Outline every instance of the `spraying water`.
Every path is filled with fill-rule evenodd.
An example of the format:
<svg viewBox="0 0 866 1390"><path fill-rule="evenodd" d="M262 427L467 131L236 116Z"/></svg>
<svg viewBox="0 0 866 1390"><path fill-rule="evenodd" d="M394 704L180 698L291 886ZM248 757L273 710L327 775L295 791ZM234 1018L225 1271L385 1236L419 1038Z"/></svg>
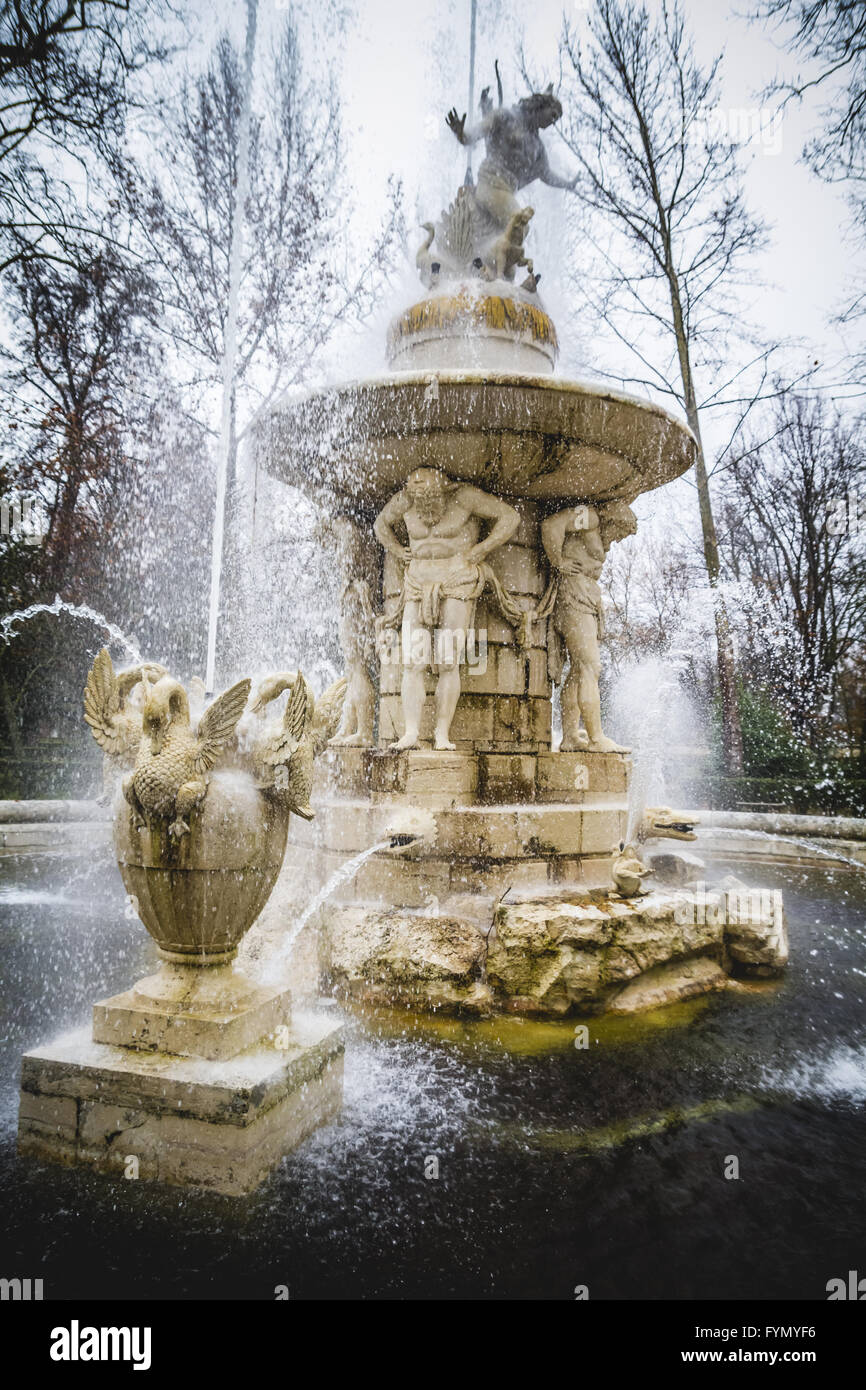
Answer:
<svg viewBox="0 0 866 1390"><path fill-rule="evenodd" d="M136 645L114 624L87 605L76 605L65 602L57 595L52 604L38 603L4 616L0 621L0 638L8 644L16 634L14 625L41 614L51 614L55 616L65 613L73 617L85 619L104 629L112 641L123 648L133 664L141 664L142 658Z"/></svg>
<svg viewBox="0 0 866 1390"><path fill-rule="evenodd" d="M288 960L295 942L304 928L314 917L328 899L340 886L349 881L372 855L392 845L393 841L391 836L374 844L340 866L319 890L283 938L278 951L270 962L265 976L270 980L279 975L280 969Z"/></svg>
<svg viewBox="0 0 866 1390"><path fill-rule="evenodd" d="M666 660L650 659L628 669L619 679L613 693L613 704L618 733L635 751L635 763L630 781L626 841L631 843L636 838L647 806L665 803L664 763L671 747L682 741L693 720L692 712L686 705L680 679L681 663L673 655Z"/></svg>
<svg viewBox="0 0 866 1390"><path fill-rule="evenodd" d="M244 212L249 190L249 165L252 77L256 40L257 0L247 0L247 26L241 107L238 131L237 176L231 233L229 269L229 291L224 335L222 411L212 552L206 675L206 692L213 693L215 680L216 640L223 552L228 464L233 442L235 377L237 356L237 330L243 247Z"/></svg>
<svg viewBox="0 0 866 1390"><path fill-rule="evenodd" d="M807 849L818 856L849 865L861 871L866 871L866 863L816 844L810 840L768 831L741 828L712 826L706 828L714 836L738 838L745 837L786 843Z"/></svg>

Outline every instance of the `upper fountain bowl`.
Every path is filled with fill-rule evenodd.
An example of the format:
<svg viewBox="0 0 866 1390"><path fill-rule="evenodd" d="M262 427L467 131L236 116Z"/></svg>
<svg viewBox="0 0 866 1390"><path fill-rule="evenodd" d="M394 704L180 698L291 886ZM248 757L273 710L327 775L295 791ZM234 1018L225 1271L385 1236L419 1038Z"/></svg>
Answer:
<svg viewBox="0 0 866 1390"><path fill-rule="evenodd" d="M449 284L412 305L390 322L387 341L388 364L401 370L484 370L502 372L551 373L559 350L555 326L536 295L505 281L484 284L478 281Z"/></svg>
<svg viewBox="0 0 866 1390"><path fill-rule="evenodd" d="M552 376L469 370L408 371L322 389L283 400L257 426L257 446L263 466L282 480L307 489L332 491L358 515L378 510L416 468L431 467L505 497L522 497L547 502L631 500L684 474L695 461L697 443L685 424L662 408L595 383L563 380Z"/></svg>

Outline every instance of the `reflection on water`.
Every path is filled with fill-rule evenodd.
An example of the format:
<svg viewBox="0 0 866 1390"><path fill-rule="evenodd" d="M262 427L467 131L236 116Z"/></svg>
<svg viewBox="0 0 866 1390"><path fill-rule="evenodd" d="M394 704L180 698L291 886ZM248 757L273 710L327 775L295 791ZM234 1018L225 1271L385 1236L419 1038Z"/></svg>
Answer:
<svg viewBox="0 0 866 1390"><path fill-rule="evenodd" d="M793 939L788 976L641 1016L589 1019L590 1047L574 1047L575 1020L538 1023L512 1017L473 1022L378 1010L351 1014L342 1123L314 1135L253 1197L235 1200L15 1161L13 1142L18 1059L23 1048L85 1018L92 1000L127 985L153 963L156 953L139 923L124 919L122 887L113 863L14 855L0 862L0 968L3 980L0 1190L8 1221L3 1264L44 1280L46 1296L273 1298L275 1285L287 1284L292 1297L572 1298L575 1284L588 1283L591 1298L825 1297L826 1280L862 1262L865 1233L860 1198L866 1178L866 1030L866 874L761 866L761 886L784 889ZM727 1156L739 1158L740 1180L724 1179Z"/></svg>

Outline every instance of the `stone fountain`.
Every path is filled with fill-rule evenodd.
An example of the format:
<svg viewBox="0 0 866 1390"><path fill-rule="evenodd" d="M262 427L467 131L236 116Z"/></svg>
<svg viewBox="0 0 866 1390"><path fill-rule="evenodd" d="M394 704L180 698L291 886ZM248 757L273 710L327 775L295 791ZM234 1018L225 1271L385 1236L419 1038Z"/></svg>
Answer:
<svg viewBox="0 0 866 1390"><path fill-rule="evenodd" d="M76 1029L23 1057L18 1142L23 1155L92 1167L124 1177L194 1184L230 1194L252 1190L292 1147L338 1114L342 1104L342 1028L318 1014L293 1017L289 990L259 985L235 967L238 945L263 908L281 869L291 814L308 818L314 759L336 730L346 683L340 681L316 701L301 673L281 673L264 681L249 712L250 680L239 681L205 709L160 666L145 665L117 674L104 648L91 669L85 693L85 717L105 756L105 793L112 798L115 852L132 920L139 916L159 948L160 968L127 991L93 1005L91 1028ZM266 706L288 690L283 716L266 720Z"/></svg>
<svg viewBox="0 0 866 1390"><path fill-rule="evenodd" d="M562 114L551 91L495 108L486 96L475 128L452 111L447 122L461 143L487 142L476 183L467 182L426 234L415 260L425 294L394 318L386 340L390 373L285 399L260 426L256 442L263 467L313 497L327 517L324 532L342 572L341 633L352 698L319 772L316 822L291 825L287 861L326 877L411 811L429 816L429 832L396 861L387 850L374 854L320 915L319 968L341 995L379 1003L480 1013L504 1009L541 1015L643 1007L727 984L731 971L776 973L786 961L785 922L778 912L750 913L751 921L688 921L679 894L646 890L629 866L638 851L625 847L631 756L603 733L598 686L602 607L598 581L609 547L637 529L630 502L686 472L695 459L696 442L684 422L659 407L599 385L556 377L557 331L538 293L540 274L527 254L533 210L515 196L533 180L568 187L550 168L540 132ZM648 815L638 831L689 839L691 828ZM552 694L561 683L562 742L552 747Z"/></svg>
<svg viewBox="0 0 866 1390"><path fill-rule="evenodd" d="M317 969L337 993L350 999L480 1014L498 1009L537 1015L637 1010L727 985L732 974L775 975L787 960L785 922L778 900L733 889L711 905L700 892L649 890L639 849L626 836L689 839L691 827L657 808L636 817L629 801L630 755L603 731L598 684L603 617L599 580L608 550L635 530L634 498L687 472L697 447L685 424L659 407L593 384L556 377L557 332L538 294L540 274L527 253L533 212L515 194L536 179L566 187L549 165L540 132L562 114L551 91L495 108L484 93L477 127L451 111L447 122L463 145L485 140L487 157L437 221L426 224L416 263L425 293L395 318L387 338L390 374L287 399L260 424L256 444L267 469L311 496L322 508L321 532L342 572L340 626L346 676L316 701L300 672L279 672L262 683L251 705L249 680L240 680L210 705L153 663L117 673L103 650L88 677L84 715L105 755L105 791L113 800L115 850L132 920L140 916L161 954L160 970L93 1008L93 1022L25 1055L22 1070L18 1148L31 1156L234 1193L254 1188L286 1152L341 1109L342 1030L318 1013L293 1013L287 986L244 975L234 958L286 865L310 900L310 882L344 881L318 915ZM563 740L553 747L552 698L560 684ZM286 695L283 714L268 718L270 704Z"/></svg>

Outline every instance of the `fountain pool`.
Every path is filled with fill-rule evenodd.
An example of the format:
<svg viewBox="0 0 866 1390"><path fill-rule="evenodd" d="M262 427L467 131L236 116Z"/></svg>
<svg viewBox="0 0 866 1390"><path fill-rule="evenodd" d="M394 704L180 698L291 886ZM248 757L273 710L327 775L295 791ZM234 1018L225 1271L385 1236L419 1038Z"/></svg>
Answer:
<svg viewBox="0 0 866 1390"><path fill-rule="evenodd" d="M588 1018L589 1047L575 1048L577 1020L535 1022L499 1016L485 1022L377 1011L349 1014L344 1111L338 1123L318 1132L285 1161L257 1192L241 1199L14 1159L19 1056L52 1028L81 1024L95 992L110 993L155 964L155 947L138 921L125 918L114 863L105 857L10 854L0 858L0 965L6 985L0 1031L0 1176L8 1258L24 1274L45 1279L45 1298L274 1298L276 1286L287 1285L291 1298L466 1297L574 1298L575 1285L587 1284L592 1298L824 1298L827 1280L857 1266L866 1234L852 1198L866 1182L866 875L849 869L763 865L763 882L784 889L793 948L787 975L636 1016ZM723 1178L728 1155L739 1157L740 1180ZM719 861L708 869L708 881L732 867Z"/></svg>

